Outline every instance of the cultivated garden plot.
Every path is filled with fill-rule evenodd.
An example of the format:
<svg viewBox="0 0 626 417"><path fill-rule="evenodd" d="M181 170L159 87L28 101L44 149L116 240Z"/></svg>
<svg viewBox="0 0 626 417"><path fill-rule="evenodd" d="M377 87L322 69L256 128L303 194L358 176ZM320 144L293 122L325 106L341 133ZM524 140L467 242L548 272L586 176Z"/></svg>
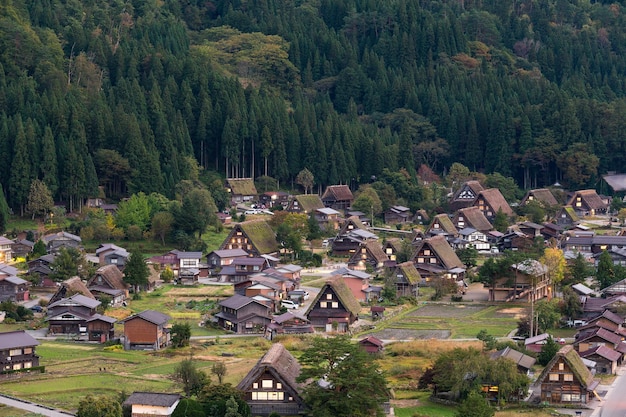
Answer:
<svg viewBox="0 0 626 417"><path fill-rule="evenodd" d="M453 338L474 338L481 329L486 329L488 333L497 337L504 337L517 327L518 320L526 314L526 305L511 305L493 306L458 304L427 304L419 307L412 311L389 319L384 328L373 334L382 339L400 340L437 338L442 339Z"/></svg>

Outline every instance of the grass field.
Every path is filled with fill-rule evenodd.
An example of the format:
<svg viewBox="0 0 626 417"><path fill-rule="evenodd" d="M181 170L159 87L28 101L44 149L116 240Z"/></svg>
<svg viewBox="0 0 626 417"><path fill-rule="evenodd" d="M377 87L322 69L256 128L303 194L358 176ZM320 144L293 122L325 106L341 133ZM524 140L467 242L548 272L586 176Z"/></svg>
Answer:
<svg viewBox="0 0 626 417"><path fill-rule="evenodd" d="M480 330L485 329L490 334L496 337L503 337L517 327L517 322L525 313L526 305L515 305L511 304L494 306L454 303L450 304L432 304L422 305L406 311L382 326L389 328L408 330L449 330L451 338L474 338Z"/></svg>

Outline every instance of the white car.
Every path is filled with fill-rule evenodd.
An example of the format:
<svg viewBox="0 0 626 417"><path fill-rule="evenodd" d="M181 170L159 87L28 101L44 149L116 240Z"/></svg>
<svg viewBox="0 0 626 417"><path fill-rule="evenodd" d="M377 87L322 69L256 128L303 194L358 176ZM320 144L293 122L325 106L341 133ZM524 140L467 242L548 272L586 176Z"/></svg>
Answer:
<svg viewBox="0 0 626 417"><path fill-rule="evenodd" d="M281 307L284 307L288 309L295 309L299 308L299 304L291 300L282 300L281 303Z"/></svg>
<svg viewBox="0 0 626 417"><path fill-rule="evenodd" d="M260 214L261 211L256 209L250 209L252 210L247 210L243 213L246 215L255 215Z"/></svg>

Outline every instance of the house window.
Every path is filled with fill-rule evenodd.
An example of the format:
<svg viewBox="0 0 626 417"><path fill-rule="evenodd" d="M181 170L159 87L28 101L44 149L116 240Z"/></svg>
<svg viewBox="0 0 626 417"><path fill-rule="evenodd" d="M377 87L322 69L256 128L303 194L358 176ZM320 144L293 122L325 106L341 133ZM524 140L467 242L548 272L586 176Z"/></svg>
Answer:
<svg viewBox="0 0 626 417"><path fill-rule="evenodd" d="M564 381L571 382L573 381L573 374L564 374Z"/></svg>
<svg viewBox="0 0 626 417"><path fill-rule="evenodd" d="M332 302L332 308L338 308L338 302Z"/></svg>
<svg viewBox="0 0 626 417"><path fill-rule="evenodd" d="M270 389L273 388L273 380L262 380L262 388L266 389Z"/></svg>
<svg viewBox="0 0 626 417"><path fill-rule="evenodd" d="M9 356L17 356L22 355L22 349L11 349L9 352Z"/></svg>
<svg viewBox="0 0 626 417"><path fill-rule="evenodd" d="M23 364L24 368L27 369L32 368L32 362L27 362Z"/></svg>
<svg viewBox="0 0 626 417"><path fill-rule="evenodd" d="M554 373L550 373L549 376L549 381L559 381L559 374Z"/></svg>
<svg viewBox="0 0 626 417"><path fill-rule="evenodd" d="M417 263L424 263L424 259L423 257L419 257L418 259L417 257Z"/></svg>
<svg viewBox="0 0 626 417"><path fill-rule="evenodd" d="M436 258L430 258L430 260L429 260L431 264L433 264L437 262Z"/></svg>
<svg viewBox="0 0 626 417"><path fill-rule="evenodd" d="M29 348L31 347L27 348L24 348L23 353L25 355L29 355L33 353L33 348Z"/></svg>
<svg viewBox="0 0 626 417"><path fill-rule="evenodd" d="M579 394L571 394L571 401L574 402L580 402L581 400L581 395Z"/></svg>
<svg viewBox="0 0 626 417"><path fill-rule="evenodd" d="M571 402L571 394L562 394L561 397L561 401L564 402Z"/></svg>
<svg viewBox="0 0 626 417"><path fill-rule="evenodd" d="M13 366L13 370L17 370L22 369L22 364L20 363L15 364Z"/></svg>
<svg viewBox="0 0 626 417"><path fill-rule="evenodd" d="M328 293L330 294L326 294L326 299L328 300L332 300L333 296L332 298L332 294Z"/></svg>
<svg viewBox="0 0 626 417"><path fill-rule="evenodd" d="M426 256L430 256L431 252L429 249L425 249L423 252L423 255Z"/></svg>
<svg viewBox="0 0 626 417"><path fill-rule="evenodd" d="M258 389L258 382L254 382L256 383L253 383L253 389Z"/></svg>
<svg viewBox="0 0 626 417"><path fill-rule="evenodd" d="M276 389L280 390L281 388L282 390L282 383L278 382L276 384Z"/></svg>
<svg viewBox="0 0 626 417"><path fill-rule="evenodd" d="M321 301L320 304L320 308L327 308L327 302Z"/></svg>
<svg viewBox="0 0 626 417"><path fill-rule="evenodd" d="M563 371L564 369L564 363L559 363L558 366L559 371Z"/></svg>

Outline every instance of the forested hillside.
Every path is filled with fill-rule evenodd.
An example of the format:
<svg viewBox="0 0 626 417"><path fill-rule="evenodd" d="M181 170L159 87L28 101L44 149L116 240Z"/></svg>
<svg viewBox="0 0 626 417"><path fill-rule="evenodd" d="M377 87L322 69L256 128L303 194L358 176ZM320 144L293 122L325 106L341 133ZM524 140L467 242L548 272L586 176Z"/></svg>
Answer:
<svg viewBox="0 0 626 417"><path fill-rule="evenodd" d="M440 174L457 161L473 170L512 176L521 187L541 186L558 180L571 187L594 186L600 172L623 169L626 152L626 2L547 0L481 1L361 0L0 0L0 183L13 210L24 208L32 180L40 178L58 200L74 206L85 197L97 195L98 184L113 198L139 191L158 192L173 198L176 183L197 175L198 165L231 177L269 176L289 184L306 167L313 173L317 185L367 182L374 176L392 181L399 171L416 187L414 175L422 163Z"/></svg>

